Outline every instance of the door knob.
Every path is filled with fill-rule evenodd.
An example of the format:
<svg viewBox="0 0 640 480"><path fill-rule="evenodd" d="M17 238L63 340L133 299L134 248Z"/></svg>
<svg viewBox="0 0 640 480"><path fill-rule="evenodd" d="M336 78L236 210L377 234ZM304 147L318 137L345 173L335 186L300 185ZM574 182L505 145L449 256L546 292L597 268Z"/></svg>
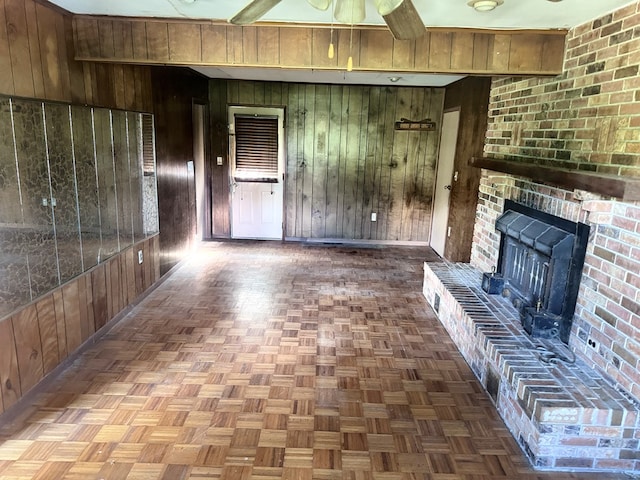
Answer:
<svg viewBox="0 0 640 480"><path fill-rule="evenodd" d="M445 184L444 189L452 191L450 190L452 190L452 186L450 185L446 185Z"/></svg>

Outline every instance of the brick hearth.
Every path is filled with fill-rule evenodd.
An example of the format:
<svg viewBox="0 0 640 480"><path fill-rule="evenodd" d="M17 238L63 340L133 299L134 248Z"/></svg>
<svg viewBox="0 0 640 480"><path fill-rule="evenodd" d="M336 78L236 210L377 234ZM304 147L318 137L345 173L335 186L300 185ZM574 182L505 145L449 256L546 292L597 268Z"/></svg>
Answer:
<svg viewBox="0 0 640 480"><path fill-rule="evenodd" d="M637 460L640 435L640 424L637 406L631 400L611 386L605 379L579 359L572 363L565 361L545 361L544 356L554 349L564 358L571 359L571 353L563 344L531 339L521 327L518 313L508 300L500 296L486 294L481 288L481 273L467 264L453 264L445 262L427 262L425 266L423 292L473 371L489 392L506 424L536 467L547 469L576 470L609 470L640 471L640 464Z"/></svg>

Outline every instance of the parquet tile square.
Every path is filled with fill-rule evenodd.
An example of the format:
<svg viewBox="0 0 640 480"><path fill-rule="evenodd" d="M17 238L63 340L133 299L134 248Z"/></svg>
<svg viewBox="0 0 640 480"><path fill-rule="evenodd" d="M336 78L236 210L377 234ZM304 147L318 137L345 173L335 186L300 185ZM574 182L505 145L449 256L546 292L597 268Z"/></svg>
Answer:
<svg viewBox="0 0 640 480"><path fill-rule="evenodd" d="M614 474L547 473L534 471L497 415L490 400L421 296L422 263L435 255L426 248L322 246L268 242L207 243L62 374L50 389L39 394L33 406L0 428L0 479L5 480L44 479L63 480L205 480L271 479L322 480L522 480L614 479Z"/></svg>

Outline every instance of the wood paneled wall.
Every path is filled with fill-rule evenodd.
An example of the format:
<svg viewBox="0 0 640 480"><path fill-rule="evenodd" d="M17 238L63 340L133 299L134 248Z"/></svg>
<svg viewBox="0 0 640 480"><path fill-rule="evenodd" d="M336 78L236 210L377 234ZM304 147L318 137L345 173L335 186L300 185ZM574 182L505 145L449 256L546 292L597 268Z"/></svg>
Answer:
<svg viewBox="0 0 640 480"><path fill-rule="evenodd" d="M12 315L0 320L0 414L8 409L69 356L88 339L143 293L159 279L159 241L156 235L138 243L51 292ZM137 264L137 250L143 250L143 264Z"/></svg>
<svg viewBox="0 0 640 480"><path fill-rule="evenodd" d="M458 179L452 183L448 224L451 228L452 233L445 246L445 256L448 260L456 262L469 262L471 253L480 175L480 170L469 165L469 159L482 154L487 128L487 117L491 79L487 77L468 77L446 87L445 104L445 110L454 109L460 109L460 122L454 162L454 171L458 171Z"/></svg>
<svg viewBox="0 0 640 480"><path fill-rule="evenodd" d="M76 61L73 39L73 27L71 17L34 0L0 0L0 93L8 95L106 107L150 112L152 108L151 93L150 68L145 66L90 63Z"/></svg>
<svg viewBox="0 0 640 480"><path fill-rule="evenodd" d="M74 20L76 49L76 58L82 60L150 64L251 66L317 69L344 69L351 52L355 70L431 72L435 73L514 74L557 74L561 72L566 32L545 30L522 32L513 31L453 30L430 28L425 35L416 40L396 40L385 27L354 28L352 49L350 29L336 25L335 43L336 53L334 60L326 57L331 34L328 28L289 25L235 26L223 23L150 19L116 19L109 17L75 16Z"/></svg>
<svg viewBox="0 0 640 480"><path fill-rule="evenodd" d="M156 137L157 172L160 232L161 264L161 273L165 273L184 257L194 244L196 232L195 193L194 172L188 169L188 162L194 160L193 101L208 103L208 79L183 69L172 67L163 68L155 67L152 74Z"/></svg>
<svg viewBox="0 0 640 480"><path fill-rule="evenodd" d="M429 238L435 168L444 90L431 88L368 87L343 85L323 85L238 81L218 82L212 83L210 95L218 110L215 118L212 104L213 129L226 124L226 109L219 108L223 98L231 105L285 106L286 112L287 167L285 192L286 238L352 239L426 242ZM228 233L228 167L213 166L214 212L215 233ZM437 124L437 131L425 132L394 131L394 123L402 118L417 119L432 118ZM227 146L219 139L220 147L213 146L213 155L217 155ZM371 212L377 213L377 222L371 222Z"/></svg>

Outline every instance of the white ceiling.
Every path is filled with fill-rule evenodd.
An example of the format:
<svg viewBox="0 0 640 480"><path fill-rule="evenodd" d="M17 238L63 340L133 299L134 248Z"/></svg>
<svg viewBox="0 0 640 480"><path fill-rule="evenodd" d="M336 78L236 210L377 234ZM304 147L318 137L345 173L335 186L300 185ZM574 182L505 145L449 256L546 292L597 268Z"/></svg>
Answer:
<svg viewBox="0 0 640 480"><path fill-rule="evenodd" d="M412 0L427 27L483 28L498 29L558 29L574 27L636 1L632 0L504 0L504 4L489 12L477 12L467 5L467 0ZM73 13L118 16L226 20L247 4L247 0L185 0L48 0ZM279 69L221 68L198 67L197 71L213 78L235 78L324 83L345 83L390 84L389 78L395 76L390 73L329 71L285 71ZM265 22L331 23L331 12L315 10L304 0L283 0L262 18ZM397 74L401 79L395 84L404 85L443 86L462 77L460 76ZM366 0L367 15L364 24L384 24L382 18L377 14L373 0Z"/></svg>

